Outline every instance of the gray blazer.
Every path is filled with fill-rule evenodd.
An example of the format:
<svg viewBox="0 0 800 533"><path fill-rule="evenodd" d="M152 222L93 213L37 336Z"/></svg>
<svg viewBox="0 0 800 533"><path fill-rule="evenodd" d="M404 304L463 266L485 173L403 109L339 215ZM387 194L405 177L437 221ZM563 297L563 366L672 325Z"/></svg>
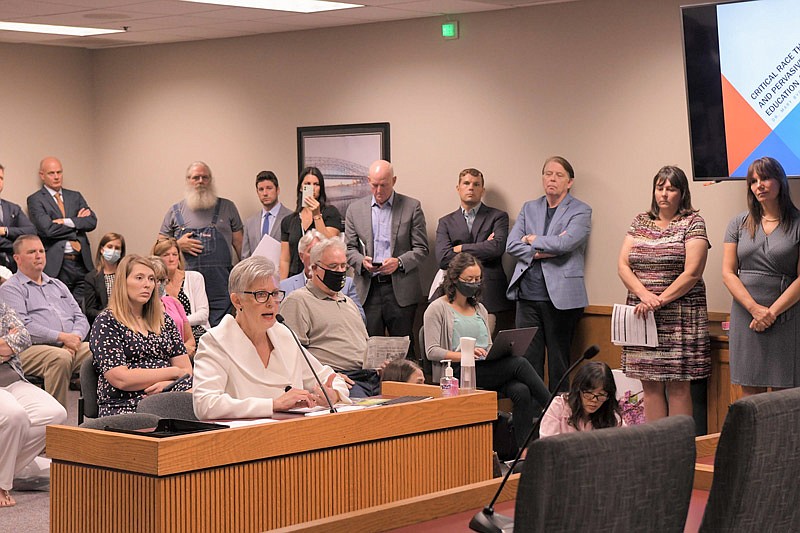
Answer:
<svg viewBox="0 0 800 533"><path fill-rule="evenodd" d="M260 242L262 237L261 233L262 215L263 210L247 219L244 224L244 232L242 250L242 259L250 257ZM269 235L280 242L281 240L281 220L293 212L281 204L278 215L270 227Z"/></svg>
<svg viewBox="0 0 800 533"><path fill-rule="evenodd" d="M427 256L429 252L425 218L419 201L395 192L392 207L391 249L393 257L399 258L403 265L403 272L399 269L392 274L392 283L394 294L399 305L404 307L418 303L422 298L418 268ZM371 212L372 196L367 196L351 204L347 210L345 224L345 240L347 247L347 261L355 270L354 280L361 301L366 303L371 283L371 274L363 270L362 262L365 256L373 257L373 238Z"/></svg>
<svg viewBox="0 0 800 533"><path fill-rule="evenodd" d="M27 203L29 215L46 250L46 264L44 272L52 277L56 277L60 271L63 260L65 246L67 241L76 240L82 245L80 254L87 271L91 271L93 267L93 260L87 234L96 228L97 220L95 213L92 209L90 216L78 217L77 212L89 206L80 192L65 189L61 190L63 200L65 208L65 218L71 218L75 225L75 229L63 224L57 224L52 221L63 217L55 200L50 194L48 190L43 187L27 198Z"/></svg>
<svg viewBox="0 0 800 533"><path fill-rule="evenodd" d="M555 255L555 257L540 260L543 274L549 295L554 306L562 310L586 307L588 303L584 280L585 251L591 228L591 207L568 194L557 207L549 226L547 235L543 235L547 204L545 196L524 204L508 238L506 251L517 260L507 293L508 299L519 300L519 282L525 271L530 267L534 253L538 251ZM520 238L528 234L535 234L537 237L531 245L523 243Z"/></svg>

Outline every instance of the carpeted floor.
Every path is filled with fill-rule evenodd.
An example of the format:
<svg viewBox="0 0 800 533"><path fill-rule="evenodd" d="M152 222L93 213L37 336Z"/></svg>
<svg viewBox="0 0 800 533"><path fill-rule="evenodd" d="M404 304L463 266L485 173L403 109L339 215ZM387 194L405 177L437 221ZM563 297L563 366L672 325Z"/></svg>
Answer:
<svg viewBox="0 0 800 533"><path fill-rule="evenodd" d="M12 495L18 504L14 507L8 508L0 508L0 531L4 532L25 533L47 533L49 529L49 510L50 496L49 492L30 492L12 491ZM68 396L68 416L67 425L77 425L77 403L79 392L69 391Z"/></svg>

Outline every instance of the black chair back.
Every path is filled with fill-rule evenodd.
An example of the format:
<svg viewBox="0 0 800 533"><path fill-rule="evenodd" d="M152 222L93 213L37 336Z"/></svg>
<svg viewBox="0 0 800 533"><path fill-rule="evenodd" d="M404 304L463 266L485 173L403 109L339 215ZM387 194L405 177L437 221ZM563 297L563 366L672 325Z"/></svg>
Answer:
<svg viewBox="0 0 800 533"><path fill-rule="evenodd" d="M563 532L586 531L641 532L650 531L683 533L691 496L695 458L695 426L691 417L677 416L643 425L564 434L537 440L530 445L519 484L516 502L514 532Z"/></svg>
<svg viewBox="0 0 800 533"><path fill-rule="evenodd" d="M724 532L800 531L800 426L800 388L796 388L752 396L734 402L730 407L722 429L715 458L713 481L700 530L702 532Z"/></svg>
<svg viewBox="0 0 800 533"><path fill-rule="evenodd" d="M93 366L93 358L88 356L81 364L79 373L81 386L81 393L78 404L78 425L82 424L85 418L97 418L99 413L98 410L97 393L98 375Z"/></svg>

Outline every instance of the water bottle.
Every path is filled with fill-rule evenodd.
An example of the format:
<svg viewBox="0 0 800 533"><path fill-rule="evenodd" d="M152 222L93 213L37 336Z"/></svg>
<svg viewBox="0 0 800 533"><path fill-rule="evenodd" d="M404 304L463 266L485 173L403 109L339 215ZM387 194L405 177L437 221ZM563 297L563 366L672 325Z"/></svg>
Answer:
<svg viewBox="0 0 800 533"><path fill-rule="evenodd" d="M460 391L468 393L476 391L476 374L474 352L476 339L471 337L461 337L459 342L461 351L461 362Z"/></svg>

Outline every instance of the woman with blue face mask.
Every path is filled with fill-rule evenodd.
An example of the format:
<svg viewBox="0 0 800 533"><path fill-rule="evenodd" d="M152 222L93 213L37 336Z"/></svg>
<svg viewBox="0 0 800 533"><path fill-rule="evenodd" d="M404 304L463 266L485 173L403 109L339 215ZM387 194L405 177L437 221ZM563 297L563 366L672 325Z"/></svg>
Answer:
<svg viewBox="0 0 800 533"><path fill-rule="evenodd" d="M96 252L95 262L96 268L87 274L83 286L83 293L82 302L84 313L91 324L100 313L107 307L116 274L118 263L126 255L126 247L124 238L120 233L109 232L102 236Z"/></svg>

